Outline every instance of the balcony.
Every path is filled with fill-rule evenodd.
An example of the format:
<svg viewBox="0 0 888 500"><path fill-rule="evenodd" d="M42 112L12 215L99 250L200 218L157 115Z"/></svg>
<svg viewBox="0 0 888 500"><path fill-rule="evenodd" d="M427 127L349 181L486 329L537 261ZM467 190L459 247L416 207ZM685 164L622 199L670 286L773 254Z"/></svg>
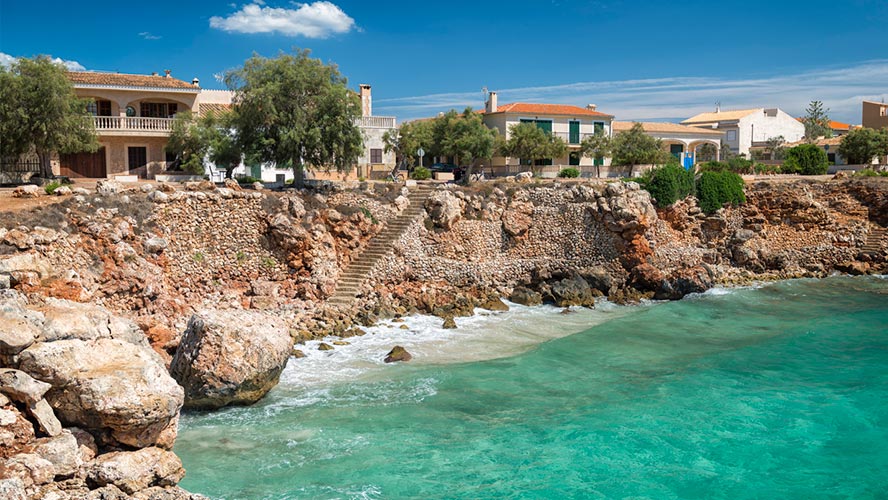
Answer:
<svg viewBox="0 0 888 500"><path fill-rule="evenodd" d="M371 128L392 129L396 127L396 117L374 116L363 116L365 117L357 118L355 124L361 128Z"/></svg>
<svg viewBox="0 0 888 500"><path fill-rule="evenodd" d="M132 117L109 116L94 116L95 128L99 135L149 136L160 137L164 137L169 136L174 119L168 118Z"/></svg>
<svg viewBox="0 0 888 500"><path fill-rule="evenodd" d="M578 134L579 140L577 141L571 141L570 134L569 132L554 132L553 135L565 141L568 145L573 146L579 146L583 140L589 137L595 134L585 133Z"/></svg>

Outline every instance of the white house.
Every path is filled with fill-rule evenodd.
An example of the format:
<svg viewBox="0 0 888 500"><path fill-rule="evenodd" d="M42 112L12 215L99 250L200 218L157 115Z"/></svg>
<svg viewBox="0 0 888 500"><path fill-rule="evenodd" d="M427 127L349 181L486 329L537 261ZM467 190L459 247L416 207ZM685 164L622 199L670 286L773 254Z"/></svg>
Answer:
<svg viewBox="0 0 888 500"><path fill-rule="evenodd" d="M715 112L702 113L681 122L682 125L718 130L725 132L725 141L734 153L750 156L750 148L754 146L765 146L769 139L782 136L786 142L795 142L801 140L804 136L805 130L804 125L792 116L777 108L762 108L728 111L722 111L717 108Z"/></svg>
<svg viewBox="0 0 888 500"><path fill-rule="evenodd" d="M709 144L719 148L721 140L725 137L725 132L717 129L694 127L665 122L639 122L646 134L660 140L664 146L672 154L681 160L683 165L690 167L697 163L698 149L704 145ZM633 127L636 122L613 121L613 130L615 134L627 131Z"/></svg>
<svg viewBox="0 0 888 500"><path fill-rule="evenodd" d="M599 131L611 136L613 116L597 111L595 104L584 107L557 104L523 103L497 104L497 92L490 92L482 120L489 128L496 128L508 141L511 127L521 123L534 123L539 127L552 134L563 139L570 146L568 155L562 158L554 158L538 161L540 166L553 166L544 170L556 171L561 167L573 166L580 167L589 167L609 165L611 160L607 158L597 162L590 158L583 157L580 152L580 145L583 139ZM523 170L519 158L494 157L490 166L492 173L497 174L514 173Z"/></svg>

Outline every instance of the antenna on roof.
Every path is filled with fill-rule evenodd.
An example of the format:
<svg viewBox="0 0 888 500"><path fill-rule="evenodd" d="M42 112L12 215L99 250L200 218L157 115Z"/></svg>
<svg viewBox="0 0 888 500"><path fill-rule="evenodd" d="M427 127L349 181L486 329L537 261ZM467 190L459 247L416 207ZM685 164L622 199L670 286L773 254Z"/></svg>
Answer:
<svg viewBox="0 0 888 500"><path fill-rule="evenodd" d="M486 106L488 100L488 96L489 92L488 87L484 86L481 90L482 94L482 107Z"/></svg>
<svg viewBox="0 0 888 500"><path fill-rule="evenodd" d="M721 101L717 101L715 102L716 108L716 113L719 113L720 111Z"/></svg>

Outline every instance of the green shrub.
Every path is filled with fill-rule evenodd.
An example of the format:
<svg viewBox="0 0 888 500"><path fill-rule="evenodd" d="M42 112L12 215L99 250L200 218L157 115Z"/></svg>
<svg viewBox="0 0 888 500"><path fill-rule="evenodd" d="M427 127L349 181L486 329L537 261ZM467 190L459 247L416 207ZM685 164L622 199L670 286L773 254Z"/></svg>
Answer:
<svg viewBox="0 0 888 500"><path fill-rule="evenodd" d="M364 207L359 207L359 209L363 214L366 218L370 219L372 224L378 224L378 221L368 209Z"/></svg>
<svg viewBox="0 0 888 500"><path fill-rule="evenodd" d="M729 170L729 166L726 162L716 161L709 161L699 165L698 168L700 172L709 171L725 171Z"/></svg>
<svg viewBox="0 0 888 500"><path fill-rule="evenodd" d="M859 171L854 174L855 177L888 177L888 171L876 171L871 168L867 168Z"/></svg>
<svg viewBox="0 0 888 500"><path fill-rule="evenodd" d="M576 168L564 168L559 172L558 177L565 178L578 178L580 175L580 171Z"/></svg>
<svg viewBox="0 0 888 500"><path fill-rule="evenodd" d="M720 209L726 202L735 205L745 202L745 196L743 191L744 183L742 179L738 174L728 171L704 171L696 181L696 187L700 208L708 215Z"/></svg>
<svg viewBox="0 0 888 500"><path fill-rule="evenodd" d="M53 181L44 186L44 190L46 194L51 195L63 184L57 181Z"/></svg>
<svg viewBox="0 0 888 500"><path fill-rule="evenodd" d="M235 180L240 184L246 184L244 185L252 184L256 182L261 182L261 179L258 179L254 177L247 175L245 176L239 177Z"/></svg>
<svg viewBox="0 0 888 500"><path fill-rule="evenodd" d="M750 160L740 157L734 157L727 161L729 171L739 174L749 174L753 173L754 165L754 161Z"/></svg>
<svg viewBox="0 0 888 500"><path fill-rule="evenodd" d="M821 148L812 144L804 144L788 149L785 154L785 159L781 170L786 173L797 173L803 175L822 175L826 173L829 165L827 153Z"/></svg>
<svg viewBox="0 0 888 500"><path fill-rule="evenodd" d="M653 169L641 181L642 185L656 200L658 206L663 207L671 205L677 201L695 193L695 183L693 171L687 170L676 164L670 163L661 167Z"/></svg>
<svg viewBox="0 0 888 500"><path fill-rule="evenodd" d="M417 180L426 180L431 178L431 171L427 168L421 166L417 166L411 174L412 179Z"/></svg>
<svg viewBox="0 0 888 500"><path fill-rule="evenodd" d="M757 174L765 174L778 173L781 171L780 166L776 165L772 165L760 163L757 163L754 167L754 172Z"/></svg>

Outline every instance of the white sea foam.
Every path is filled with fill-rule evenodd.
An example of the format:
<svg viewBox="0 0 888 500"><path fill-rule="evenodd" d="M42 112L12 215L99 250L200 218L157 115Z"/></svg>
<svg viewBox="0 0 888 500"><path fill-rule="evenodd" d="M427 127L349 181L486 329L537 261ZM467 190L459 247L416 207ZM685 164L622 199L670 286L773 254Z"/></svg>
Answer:
<svg viewBox="0 0 888 500"><path fill-rule="evenodd" d="M549 340L567 336L629 313L638 306L619 306L601 299L595 309L571 308L569 314L562 314L563 309L552 306L529 307L511 303L509 312L496 312L477 309L475 316L455 319L458 329L444 329L442 318L420 315L404 318L403 323L387 319L372 327L364 328L366 335L345 339L350 345L335 346L334 350L318 351L320 342L332 343L332 338L309 342L297 347L305 353L305 358L291 359L276 390L279 396L265 408L273 413L287 407L310 405L327 397L326 390L339 382L360 380L367 381L385 380L389 370L407 369L411 366L445 364L479 361L517 355ZM435 380L412 387L399 388L399 398L421 399L434 393ZM414 356L408 364L385 364L383 359L395 344L403 347Z"/></svg>

